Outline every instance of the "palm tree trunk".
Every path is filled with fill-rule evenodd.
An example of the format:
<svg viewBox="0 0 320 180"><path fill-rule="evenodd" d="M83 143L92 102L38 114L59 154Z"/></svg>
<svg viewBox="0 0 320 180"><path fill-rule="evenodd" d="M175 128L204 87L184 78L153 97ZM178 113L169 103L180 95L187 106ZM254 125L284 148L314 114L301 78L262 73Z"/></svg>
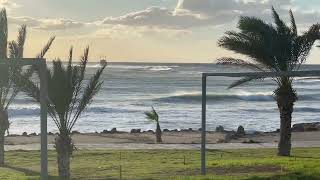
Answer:
<svg viewBox="0 0 320 180"><path fill-rule="evenodd" d="M72 139L70 136L66 135L58 135L55 140L55 147L57 152L57 156L58 166L59 177L64 180L69 180L71 176L70 175L70 160L73 150L73 146Z"/></svg>
<svg viewBox="0 0 320 180"><path fill-rule="evenodd" d="M6 131L9 127L8 115L7 111L3 110L0 110L0 166L4 166L5 160L5 156L4 158L5 153L4 149L5 137L5 133Z"/></svg>
<svg viewBox="0 0 320 180"><path fill-rule="evenodd" d="M156 142L158 143L162 143L162 134L159 122L157 122L156 135Z"/></svg>
<svg viewBox="0 0 320 180"><path fill-rule="evenodd" d="M291 86L287 87L281 87L276 90L276 98L280 115L280 138L278 146L278 155L281 156L290 156L291 150L291 132L292 116L294 103L297 99L296 93L295 92L292 88Z"/></svg>

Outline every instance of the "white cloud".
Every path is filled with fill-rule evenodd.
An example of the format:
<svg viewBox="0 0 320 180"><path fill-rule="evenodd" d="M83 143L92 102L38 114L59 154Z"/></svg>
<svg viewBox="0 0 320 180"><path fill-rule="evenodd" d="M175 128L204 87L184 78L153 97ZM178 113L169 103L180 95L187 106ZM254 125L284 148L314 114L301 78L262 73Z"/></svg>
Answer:
<svg viewBox="0 0 320 180"><path fill-rule="evenodd" d="M152 27L145 27L143 26L139 27L135 27L123 25L107 25L102 28L99 29L91 35L91 37L96 38L120 39L141 38L147 36L154 38L158 37L161 38L179 38L183 36L187 35L191 33L191 31L185 30L168 29L164 29Z"/></svg>
<svg viewBox="0 0 320 180"><path fill-rule="evenodd" d="M99 23L104 24L111 24L133 26L139 26L154 27L168 29L183 29L204 26L217 26L234 22L240 16L258 16L270 21L271 16L270 11L272 4L280 14L286 17L288 16L288 9L292 8L297 10L295 13L299 22L297 22L302 24L309 23L315 23L315 20L320 19L320 13L317 11L311 12L304 12L298 9L294 5L293 0L200 0L179 0L175 9L162 8L158 7L151 7L144 10L130 13L117 17L108 17Z"/></svg>
<svg viewBox="0 0 320 180"><path fill-rule="evenodd" d="M14 0L0 0L0 8L5 8L10 11L12 9L20 7L21 6L16 3L12 1Z"/></svg>
<svg viewBox="0 0 320 180"><path fill-rule="evenodd" d="M31 28L35 29L46 30L63 30L68 29L81 28L87 25L89 23L84 23L68 19L62 19L64 18L56 19L38 19L30 17L25 16L23 17L9 17L8 19L10 24L17 24L19 25L24 24Z"/></svg>

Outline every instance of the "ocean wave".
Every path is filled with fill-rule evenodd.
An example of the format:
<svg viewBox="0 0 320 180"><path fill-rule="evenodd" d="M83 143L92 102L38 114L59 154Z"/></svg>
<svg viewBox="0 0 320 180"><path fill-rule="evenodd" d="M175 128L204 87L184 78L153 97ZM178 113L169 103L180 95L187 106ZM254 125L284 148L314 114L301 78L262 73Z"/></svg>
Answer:
<svg viewBox="0 0 320 180"><path fill-rule="evenodd" d="M171 65L173 66L154 65L156 66L142 65L111 65L107 67L117 69L134 70L151 71L170 71L175 69L173 68L177 68L180 66Z"/></svg>
<svg viewBox="0 0 320 180"><path fill-rule="evenodd" d="M227 101L234 100L253 101L272 101L273 99L272 93L266 92L259 92L255 93L247 92L232 92L228 93L211 93L207 94L207 101ZM201 92L182 92L178 93L175 93L164 97L156 98L155 100L167 102L179 102L196 101L200 101L202 100L202 96Z"/></svg>
<svg viewBox="0 0 320 180"><path fill-rule="evenodd" d="M294 110L294 112L312 112L310 113L316 112L320 112L320 109L318 108L304 107L295 107Z"/></svg>
<svg viewBox="0 0 320 180"><path fill-rule="evenodd" d="M273 92L255 92L237 91L239 92L219 93L208 93L207 96L206 100L209 101L257 101L261 102L270 101L274 101ZM158 101L170 103L174 103L178 102L182 103L195 102L199 102L202 100L202 96L201 92L179 92L177 93L169 94L169 95L153 99L153 100ZM298 96L299 100L315 101L319 101L320 94L309 94L307 95L302 95Z"/></svg>
<svg viewBox="0 0 320 180"><path fill-rule="evenodd" d="M115 113L131 113L140 112L138 111L133 109L129 110L131 109L112 108L105 107L101 106L94 106L87 108L87 109L84 114L96 114ZM14 117L31 116L39 116L40 112L40 107L31 107L25 108L15 107L11 107L13 108L9 109L9 115Z"/></svg>

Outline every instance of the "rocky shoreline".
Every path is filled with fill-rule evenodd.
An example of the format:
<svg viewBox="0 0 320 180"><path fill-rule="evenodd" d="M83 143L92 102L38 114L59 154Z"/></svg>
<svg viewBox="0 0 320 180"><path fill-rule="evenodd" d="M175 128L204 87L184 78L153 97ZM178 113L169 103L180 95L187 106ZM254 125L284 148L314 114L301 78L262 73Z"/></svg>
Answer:
<svg viewBox="0 0 320 180"><path fill-rule="evenodd" d="M267 132L257 131L246 131L243 126L239 126L236 130L229 131L227 130L222 126L218 126L215 131L207 131L207 133L222 133L227 134L230 136L225 139L230 139L238 137L242 137L246 135L255 135L273 133L279 133L281 129L277 129L276 131ZM315 122L311 123L302 123L294 124L292 127L292 132L305 132L320 131L320 122ZM155 133L153 130L142 131L141 129L133 129L129 132L119 131L115 128L110 129L112 130L104 130L101 132L94 132L94 134L128 134L126 133L132 134ZM201 132L201 128L197 130L190 128L186 129L171 129L173 130L166 129L161 130L165 133L184 133ZM7 135L10 136L38 136L41 134L33 133L28 134L27 132L23 132L21 135L15 134ZM93 134L91 133L82 133L78 131L73 131L72 133L73 135L78 134ZM48 135L56 135L57 133L48 132Z"/></svg>

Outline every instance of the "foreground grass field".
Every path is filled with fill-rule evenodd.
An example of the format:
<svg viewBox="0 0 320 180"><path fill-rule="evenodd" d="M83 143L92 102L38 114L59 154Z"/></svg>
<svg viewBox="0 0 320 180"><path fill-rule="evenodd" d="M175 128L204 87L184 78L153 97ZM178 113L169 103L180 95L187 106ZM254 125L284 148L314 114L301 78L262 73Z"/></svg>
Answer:
<svg viewBox="0 0 320 180"><path fill-rule="evenodd" d="M197 179L320 179L320 148L301 148L293 149L293 157L277 157L275 149L222 150L209 150L207 158L208 170L208 176L205 177L199 176L200 170L200 156L199 151L189 150L126 150L122 151L110 150L80 150L75 152L72 161L72 175L74 179L120 179L120 175L124 179L185 179L190 180ZM0 179L39 179L39 151L12 151L6 153L7 159L7 167L0 169ZM55 152L50 150L49 155L49 163L50 179L57 179L57 172Z"/></svg>

